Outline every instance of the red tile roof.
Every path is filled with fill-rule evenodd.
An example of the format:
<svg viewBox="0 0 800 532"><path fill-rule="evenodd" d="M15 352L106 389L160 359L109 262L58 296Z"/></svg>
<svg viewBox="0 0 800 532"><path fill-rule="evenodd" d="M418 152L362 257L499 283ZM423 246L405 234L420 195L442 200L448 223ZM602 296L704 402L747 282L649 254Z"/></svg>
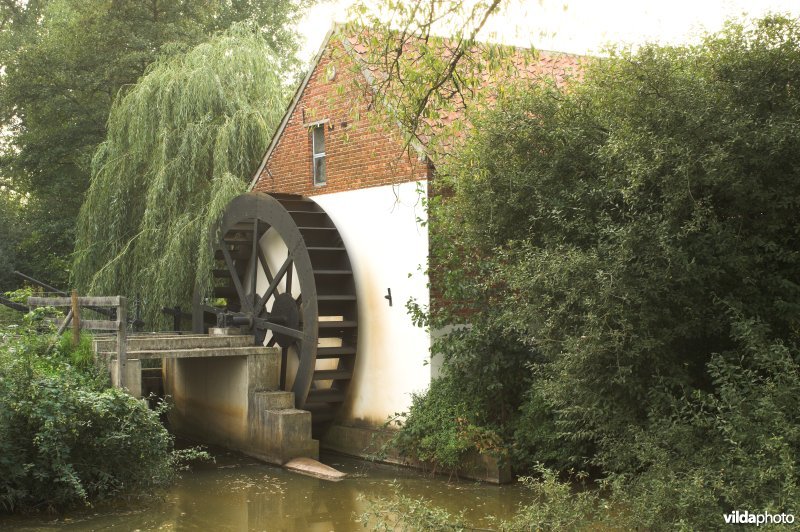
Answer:
<svg viewBox="0 0 800 532"><path fill-rule="evenodd" d="M569 78L580 82L583 76L582 64L587 58L577 55L547 51L535 51L507 46L494 47L494 51L510 56L511 69L502 72L487 68L486 54L487 44L477 44L463 58L464 68L474 68L479 72L480 82L474 88L474 92L480 92L481 101L486 102L490 105L496 101L500 89L516 81L549 79L560 85L565 84ZM251 188L255 185L270 155L275 148L301 96L325 52L330 50L331 37L335 35L343 41L344 47L360 66L367 83L375 88L376 80L386 79L385 65L369 64L369 53L370 30L364 29L359 33L348 27L334 26L326 37L305 78L298 88L288 108L280 125L274 134L262 162L251 183ZM419 143L411 142L418 151L430 154L430 138L451 124L460 121L469 127L465 120L466 103L450 88L453 97L448 110L440 110L436 119L425 119L425 132L417 135ZM421 60L419 49L413 45L413 38L403 44L403 55ZM442 47L443 58L452 52L446 40L438 39ZM438 137L437 152L446 152L450 149ZM447 138L455 141L465 136L463 131ZM398 121L398 129L403 127Z"/></svg>
<svg viewBox="0 0 800 532"><path fill-rule="evenodd" d="M473 46L463 57L459 68L462 73L471 73L478 78L472 92L480 93L479 103L483 105L495 103L501 90L514 83L522 81L550 81L562 86L569 81L581 81L583 76L582 63L587 59L583 56L549 51L537 51L502 45L489 45L480 43ZM367 77L372 77L376 85L386 78L389 64L380 62L386 59L378 54L370 55L368 45L374 30L365 29L356 34L350 32L344 39L347 48L360 64ZM467 106L459 92L455 91L452 85L441 88L440 92L449 102L449 109L439 109L436 119L425 119L424 131L418 133L418 137L425 146L429 144L430 137L455 122L464 119ZM402 46L402 55L405 62L414 62L424 60L417 38L404 38L397 34L397 41L387 48L396 50ZM454 47L451 40L437 39L428 42L428 51L440 49L440 55L445 59L452 55ZM502 67L489 68L489 56L492 49L496 56L501 55L506 59ZM463 132L454 132L456 136L463 136Z"/></svg>

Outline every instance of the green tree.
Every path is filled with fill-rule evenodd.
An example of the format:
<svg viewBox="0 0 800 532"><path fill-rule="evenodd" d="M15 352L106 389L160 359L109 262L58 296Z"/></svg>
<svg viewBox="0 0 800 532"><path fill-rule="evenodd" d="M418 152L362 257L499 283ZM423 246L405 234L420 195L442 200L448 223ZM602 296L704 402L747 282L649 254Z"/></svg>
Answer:
<svg viewBox="0 0 800 532"><path fill-rule="evenodd" d="M800 256L797 251L797 139L792 130L797 118L798 47L800 24L775 17L748 29L735 26L695 47L646 47L635 55L615 55L588 68L585 82L567 87L544 85L528 87L479 119L468 147L442 172L456 194L436 215L443 243L441 260L458 269L461 255L446 255L450 240L477 252L486 264L465 292L464 283L450 283L453 300L468 296L493 309L502 328L545 356L545 367L559 368L551 392L574 405L586 391L586 404L574 415L582 430L608 432L642 421L650 392L659 382L673 389L710 387L706 367L711 355L737 348L731 332L734 313L762 321L776 338L796 339L800 317Z"/></svg>
<svg viewBox="0 0 800 532"><path fill-rule="evenodd" d="M695 46L645 46L636 53L614 53L605 60L587 60L583 82L560 86L546 83L519 87L499 99L495 108L472 115L473 128L463 147L438 170L438 195L431 206L431 248L446 305L433 309L433 326L468 320L473 326L436 342L443 357L445 378L465 383L446 404L465 403L491 427L501 400L513 414L498 429L520 459L600 468L627 497L624 504L646 528L708 529L718 526L720 513L746 507L781 512L797 507L800 472L800 405L796 391L800 385L800 138L796 133L800 114L800 21L774 16L746 25L732 24ZM512 380L492 367L517 368ZM494 349L500 339L512 347Z"/></svg>
<svg viewBox="0 0 800 532"><path fill-rule="evenodd" d="M0 172L14 180L15 187L31 195L23 213L27 230L16 254L28 272L56 284L65 285L69 276L67 259L73 248L75 220L89 182L91 159L96 148L106 136L106 124L112 103L120 90L134 84L156 58L185 50L206 40L213 33L239 21L247 21L262 29L270 46L285 68L291 70L297 67L293 59L297 44L290 26L307 2L296 3L290 0L251 0L231 2L160 0L149 2L130 0L49 0L3 3L0 15L4 23L0 32L0 60L6 69L0 81L0 115L2 126L11 139L3 151Z"/></svg>
<svg viewBox="0 0 800 532"><path fill-rule="evenodd" d="M205 282L212 268L208 237L209 227L232 197L244 191L285 108L287 92L281 60L266 37L243 26L237 27L183 54L158 60L141 80L117 100L110 114L108 139L97 149L92 166L92 182L79 218L74 269L74 281L83 292L139 295L150 302L148 320L157 320L160 306L189 302L196 281Z"/></svg>
<svg viewBox="0 0 800 532"><path fill-rule="evenodd" d="M19 239L17 234L18 228L18 215L20 208L18 198L8 189L0 184L0 292L8 290L14 285L14 281L11 276L16 259L16 251L13 243Z"/></svg>
<svg viewBox="0 0 800 532"><path fill-rule="evenodd" d="M509 0L480 0L469 2L454 0L431 2L400 2L383 0L356 2L350 9L351 21L345 33L363 45L358 68L366 67L374 76L367 81L369 88L365 91L374 106L382 112L372 114L382 121L388 116L399 123L407 141L422 144L430 152L435 151L436 134L441 128L441 117L453 111L459 112L473 103L475 91L486 84L486 75L514 69L509 48L477 40L488 19L498 13Z"/></svg>

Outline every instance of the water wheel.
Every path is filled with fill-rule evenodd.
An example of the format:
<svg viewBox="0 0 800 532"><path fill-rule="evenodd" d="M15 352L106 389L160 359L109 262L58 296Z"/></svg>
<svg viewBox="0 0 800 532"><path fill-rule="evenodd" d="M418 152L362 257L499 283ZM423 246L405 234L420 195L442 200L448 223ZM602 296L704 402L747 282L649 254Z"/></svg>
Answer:
<svg viewBox="0 0 800 532"><path fill-rule="evenodd" d="M223 324L241 326L253 334L257 345L280 346L281 354L280 388L294 392L296 407L311 411L316 433L334 417L343 402L354 369L358 325L355 285L351 265L340 234L325 211L311 199L294 195L251 192L237 197L229 203L218 225L215 255L216 260L214 298L224 298L225 307L211 309Z"/></svg>

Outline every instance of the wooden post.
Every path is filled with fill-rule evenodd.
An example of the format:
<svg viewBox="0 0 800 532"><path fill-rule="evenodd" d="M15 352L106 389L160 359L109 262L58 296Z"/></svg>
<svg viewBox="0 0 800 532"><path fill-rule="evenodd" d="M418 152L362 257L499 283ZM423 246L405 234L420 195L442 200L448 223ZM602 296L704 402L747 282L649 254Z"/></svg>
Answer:
<svg viewBox="0 0 800 532"><path fill-rule="evenodd" d="M117 305L117 379L118 387L124 389L126 384L125 381L127 362L127 345L126 347L127 333L126 298L119 295Z"/></svg>
<svg viewBox="0 0 800 532"><path fill-rule="evenodd" d="M80 343L80 307L78 301L78 297L77 290L73 289L71 295L72 332L72 345L77 348Z"/></svg>

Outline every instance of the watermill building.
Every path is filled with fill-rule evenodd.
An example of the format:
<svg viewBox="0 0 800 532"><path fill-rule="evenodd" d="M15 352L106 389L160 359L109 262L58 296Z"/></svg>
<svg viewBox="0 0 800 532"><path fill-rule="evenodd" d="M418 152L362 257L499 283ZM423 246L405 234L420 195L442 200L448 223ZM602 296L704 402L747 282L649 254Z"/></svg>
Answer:
<svg viewBox="0 0 800 532"><path fill-rule="evenodd" d="M432 300L426 271L429 247L424 200L428 194L428 184L435 174L435 162L421 142L408 143L399 124L376 116L367 93L377 74L360 61L366 49L357 38L349 37L336 27L326 37L307 74L297 90L251 184L250 191L274 195L290 209L313 209L291 201L293 196L310 199L330 221L348 257L347 263L333 257L340 244L318 239L328 225L321 215L296 214L313 262L322 265L314 275L319 299L321 326L328 320L357 321L357 330L318 339L318 349L348 348L347 354L315 362L322 376L337 376L342 380L313 381L304 409L331 410L322 445L361 455L373 432L384 425L388 417L410 405L412 392L423 392L436 372L437 362L430 363L431 333L414 325L405 305L411 299L426 307ZM551 76L558 82L578 72L579 57L541 51L532 62L519 70L524 77ZM314 390L341 390L340 394L319 391L325 404L313 404ZM353 280L342 280L349 274L335 270L346 263ZM457 111L442 119L460 120ZM324 306L333 314L324 317ZM270 268L281 267L278 260Z"/></svg>

